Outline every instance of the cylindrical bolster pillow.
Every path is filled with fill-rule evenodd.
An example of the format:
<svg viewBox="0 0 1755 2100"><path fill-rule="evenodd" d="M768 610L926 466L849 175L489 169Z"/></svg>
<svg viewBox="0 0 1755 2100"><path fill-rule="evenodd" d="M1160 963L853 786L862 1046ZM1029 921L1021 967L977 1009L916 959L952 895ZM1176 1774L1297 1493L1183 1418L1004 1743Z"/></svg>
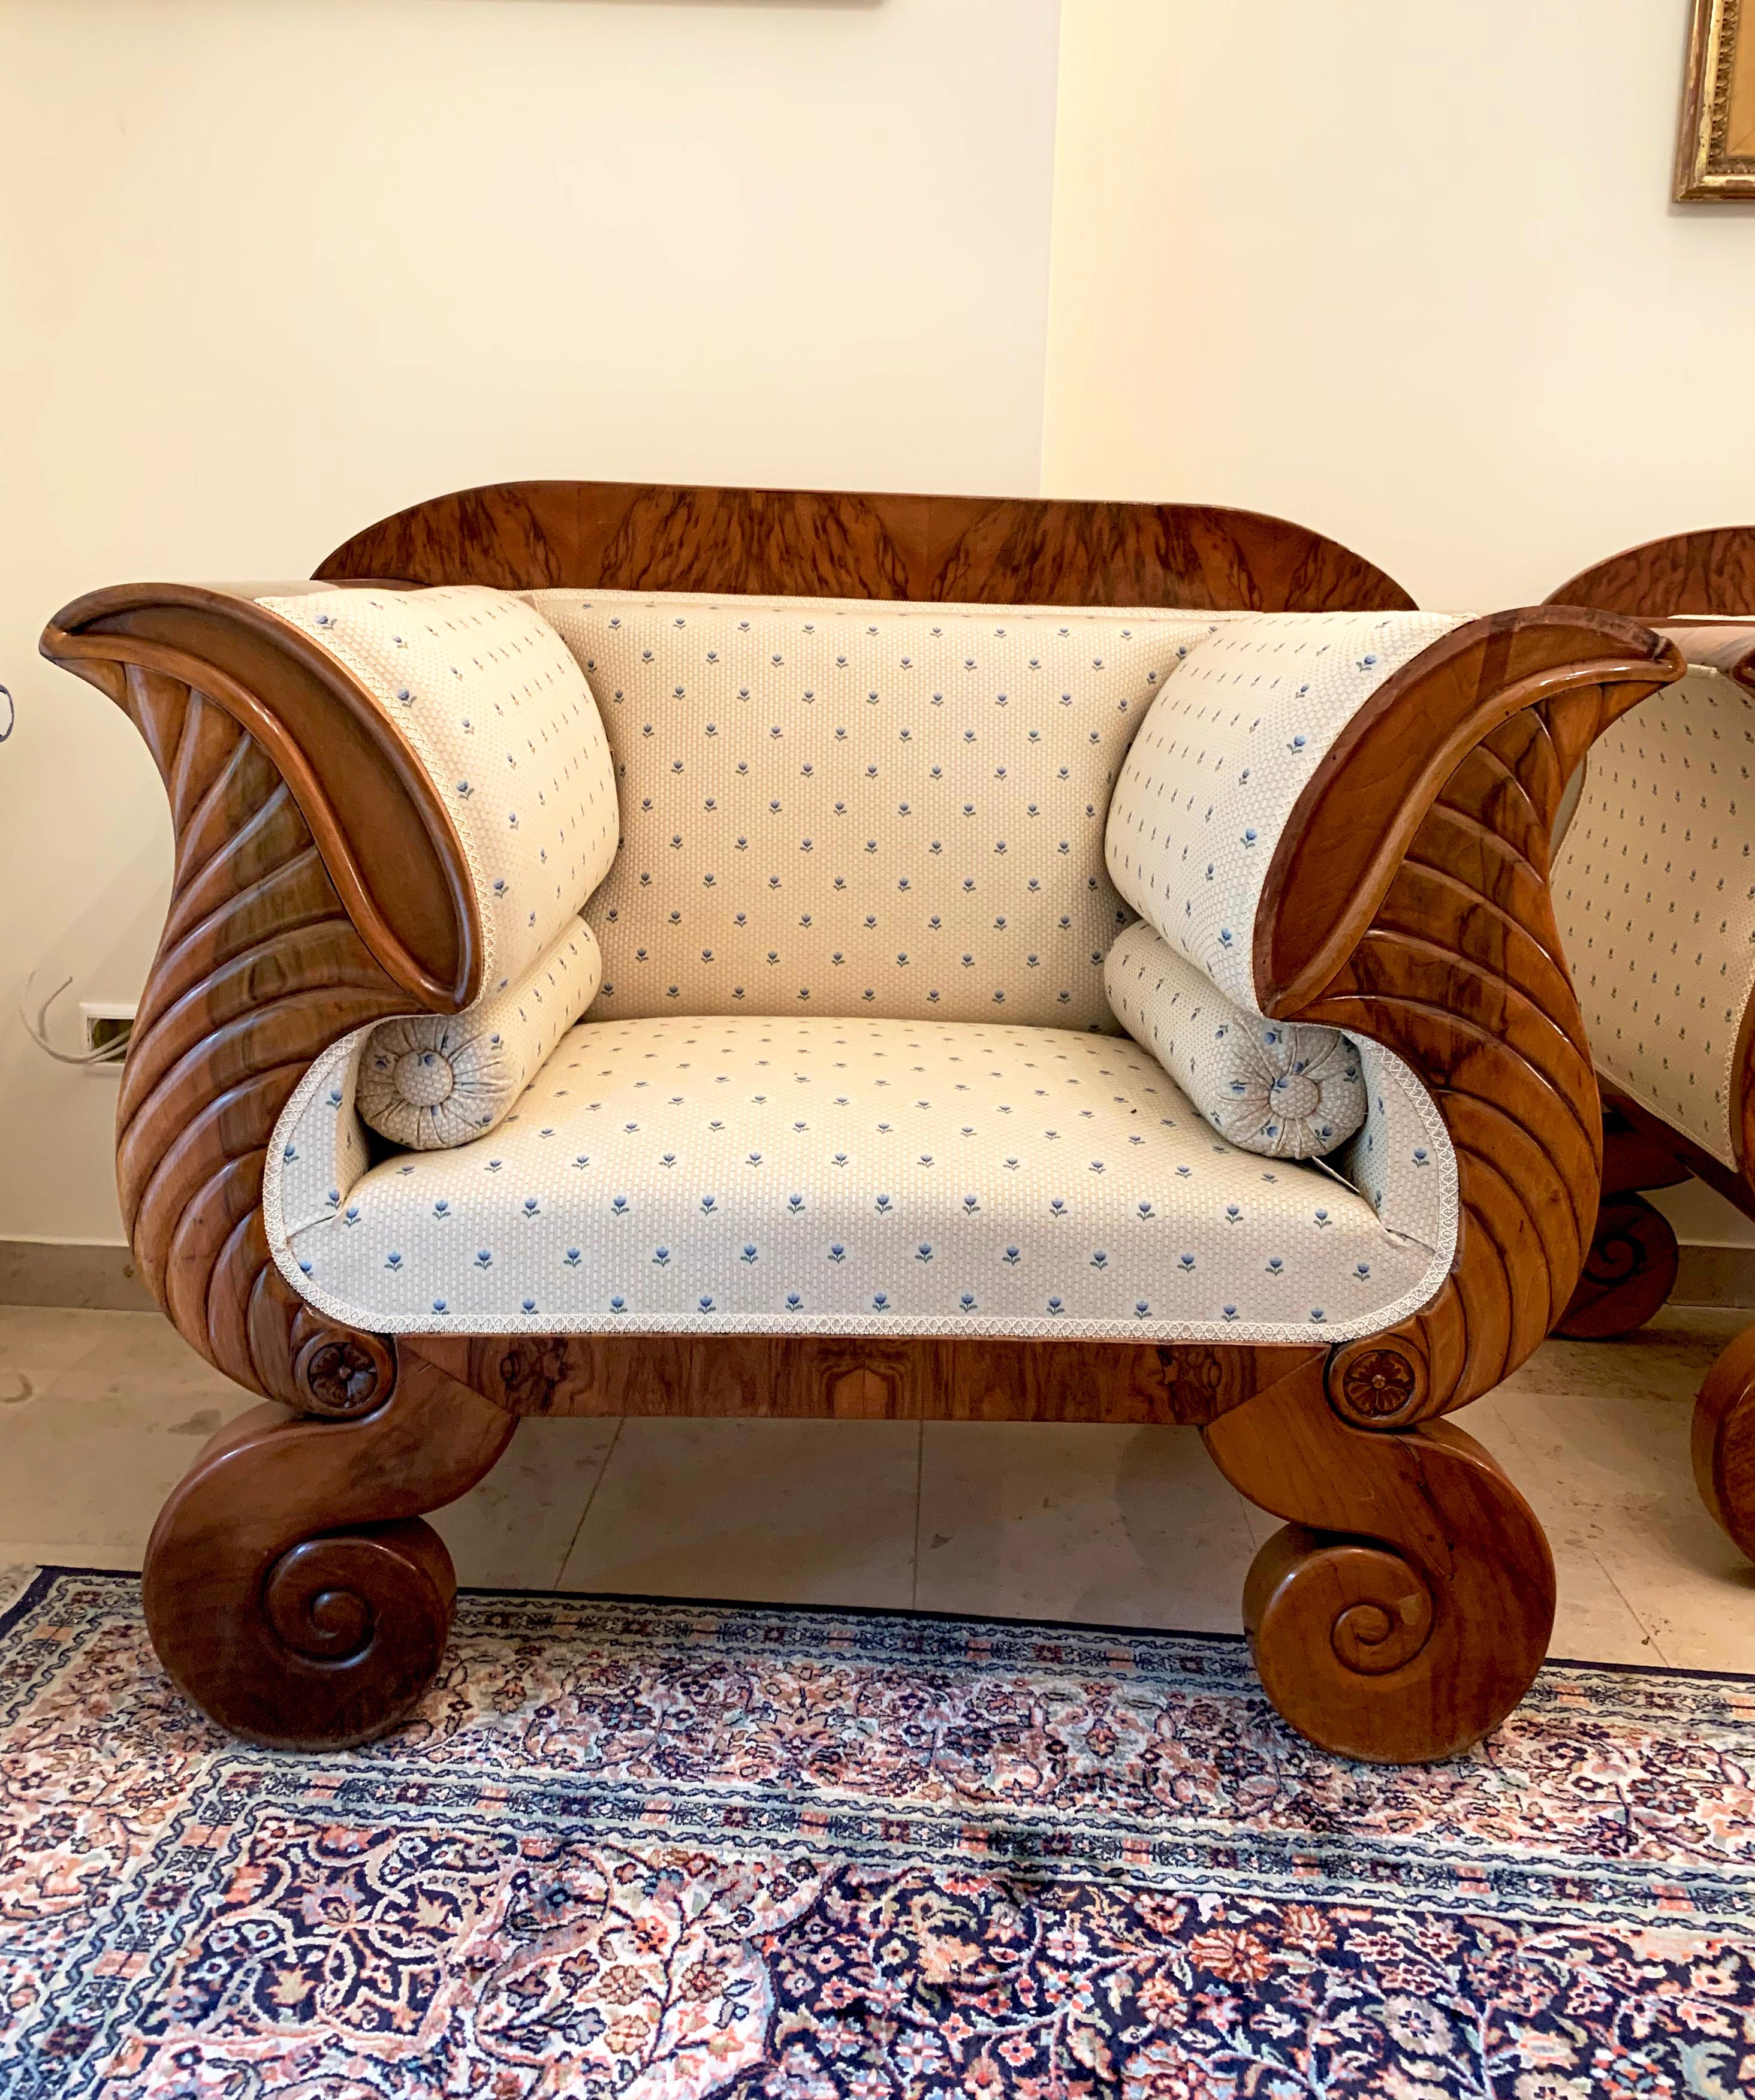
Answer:
<svg viewBox="0 0 1755 2100"><path fill-rule="evenodd" d="M455 1016L421 1015L390 1020L374 1028L362 1049L355 1095L358 1112L371 1127L400 1146L418 1149L445 1149L480 1138L502 1120L560 1040L597 995L602 965L595 937L583 920L576 918L540 960L512 986Z"/></svg>
<svg viewBox="0 0 1755 2100"><path fill-rule="evenodd" d="M1357 1132L1365 1119L1369 1097L1356 1048L1341 1031L1320 1026L1277 1021L1236 1006L1204 974L1142 920L1125 929L1111 947L1104 968L1105 990L1112 1011L1137 1042L1150 1051L1197 1109L1229 1142L1254 1153L1285 1158L1306 1158L1328 1154Z"/></svg>

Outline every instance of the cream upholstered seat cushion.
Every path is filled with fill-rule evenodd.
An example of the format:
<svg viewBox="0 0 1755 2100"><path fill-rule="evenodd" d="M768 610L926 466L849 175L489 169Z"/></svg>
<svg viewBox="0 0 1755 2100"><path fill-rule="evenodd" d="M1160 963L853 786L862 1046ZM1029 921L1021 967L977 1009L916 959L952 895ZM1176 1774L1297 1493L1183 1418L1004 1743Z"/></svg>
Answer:
<svg viewBox="0 0 1755 2100"><path fill-rule="evenodd" d="M1696 666L1682 680L1644 700L1593 746L1576 811L1555 862L1553 885L1560 933L1598 1069L1624 1092L1730 1167L1738 1164L1731 1107L1737 1037L1755 985L1755 699L1720 671Z"/></svg>
<svg viewBox="0 0 1755 2100"><path fill-rule="evenodd" d="M399 1145L425 1150L456 1145L483 1136L501 1121L561 1039L589 1006L601 978L601 958L589 926L575 916L539 963L508 988L454 1015L422 1014L394 1019L373 1027L361 1049L356 1099L359 1114L370 1127Z"/></svg>
<svg viewBox="0 0 1755 2100"><path fill-rule="evenodd" d="M1128 743L1171 671L1222 624L1218 615L554 590L531 593L531 602L571 644L597 698L621 788L624 843L613 871L587 912L604 952L604 984L592 1017L808 1012L1111 1029L1102 986L1103 956L1127 917L1103 866L1105 815Z"/></svg>
<svg viewBox="0 0 1755 2100"><path fill-rule="evenodd" d="M352 672L414 754L439 793L457 831L475 890L485 951L481 997L502 991L540 961L609 871L619 841L617 797L609 752L589 688L564 642L521 598L481 587L460 586L399 593L356 588L260 601L311 638Z"/></svg>
<svg viewBox="0 0 1755 2100"><path fill-rule="evenodd" d="M1328 1026L1278 1021L1239 1007L1143 920L1122 931L1106 960L1105 982L1110 1007L1131 1036L1153 1055L1219 1133L1247 1151L1282 1158L1307 1158L1330 1154L1360 1129L1367 1113L1367 1091L1357 1048L1343 1032Z"/></svg>
<svg viewBox="0 0 1755 2100"><path fill-rule="evenodd" d="M1372 1138L1396 1193L1378 1203L1317 1166L1261 1159L1219 1138L1149 1053L1126 1038L997 1026L833 1019L679 1017L575 1027L493 1136L452 1151L403 1156L368 1167L351 1101L357 1035L319 1062L283 1115L264 1190L264 1214L276 1258L303 1295L333 1317L375 1331L941 1333L1284 1341L1368 1333L1422 1304L1442 1282L1455 1237L1454 1166L1433 1145L1430 1104L1392 1058L1378 1066Z"/></svg>
<svg viewBox="0 0 1755 2100"><path fill-rule="evenodd" d="M1462 621L1450 615L1411 613L1252 614L1223 621L1163 686L1122 768L1108 815L1106 862L1118 892L1134 910L1241 1007L1255 1011L1254 929L1269 864L1298 799L1344 728L1388 677Z"/></svg>

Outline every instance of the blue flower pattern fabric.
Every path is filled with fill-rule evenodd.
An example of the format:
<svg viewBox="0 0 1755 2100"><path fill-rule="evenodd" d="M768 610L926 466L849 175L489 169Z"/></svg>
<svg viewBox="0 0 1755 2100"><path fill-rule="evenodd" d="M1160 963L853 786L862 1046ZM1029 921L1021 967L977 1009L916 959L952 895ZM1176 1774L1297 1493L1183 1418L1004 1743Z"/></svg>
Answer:
<svg viewBox="0 0 1755 2100"><path fill-rule="evenodd" d="M593 1019L681 1014L797 1013L984 1021L1112 1030L1101 982L1104 954L1128 917L1105 870L1103 840L1109 801L1131 741L1171 673L1217 629L1216 615L545 590L529 598L573 649L597 699L622 792L623 846L587 915L603 949L605 977Z"/></svg>
<svg viewBox="0 0 1755 2100"><path fill-rule="evenodd" d="M1370 1040L1354 1039L1352 1045L1359 1057L1367 1099L1365 1118L1356 1134L1320 1164L1366 1197L1387 1237L1398 1244L1444 1251L1446 1266L1456 1244L1460 1211L1456 1154L1437 1106L1413 1070L1395 1053Z"/></svg>
<svg viewBox="0 0 1755 2100"><path fill-rule="evenodd" d="M575 1027L492 1136L452 1152L399 1157L354 1173L344 1043L312 1074L293 1105L289 1154L276 1163L270 1219L306 1297L336 1318L386 1331L953 1333L1283 1341L1365 1333L1420 1304L1443 1278L1449 1246L1387 1230L1368 1198L1321 1167L1253 1156L1219 1138L1149 1053L1126 1038L968 1024L681 1017Z"/></svg>
<svg viewBox="0 0 1755 2100"><path fill-rule="evenodd" d="M1739 1031L1755 987L1755 699L1716 668L1700 664L1614 724L1591 748L1579 805L1555 860L1553 888L1563 946L1575 983L1596 1065L1630 1096L1731 1167L1737 1164L1737 1138L1731 1123Z"/></svg>
<svg viewBox="0 0 1755 2100"><path fill-rule="evenodd" d="M1220 1134L1246 1150L1271 1157L1303 1160L1331 1153L1360 1130L1367 1113L1367 1094L1356 1048L1343 1032L1328 1026L1277 1021L1237 1006L1142 920L1124 930L1110 951L1104 977L1109 1004L1131 1036L1151 1052Z"/></svg>

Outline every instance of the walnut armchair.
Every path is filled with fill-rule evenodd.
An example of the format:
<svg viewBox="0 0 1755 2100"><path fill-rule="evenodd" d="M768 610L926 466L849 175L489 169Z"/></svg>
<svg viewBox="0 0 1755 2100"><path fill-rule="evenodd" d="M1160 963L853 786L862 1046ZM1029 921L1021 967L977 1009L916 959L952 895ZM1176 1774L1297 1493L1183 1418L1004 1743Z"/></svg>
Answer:
<svg viewBox="0 0 1755 2100"><path fill-rule="evenodd" d="M1612 612L1536 607L1464 622L1416 614L1389 578L1313 532L1251 514L1202 509L536 483L474 491L417 506L348 541L306 585L242 591L148 585L98 591L58 615L42 647L126 710L164 776L177 839L173 898L123 1074L117 1174L136 1259L178 1330L264 1404L215 1437L170 1499L148 1550L144 1602L157 1652L188 1696L232 1731L291 1747L364 1740L408 1714L439 1664L454 1594L449 1558L421 1519L492 1467L522 1414L651 1412L1195 1423L1226 1476L1285 1523L1250 1573L1244 1612L1268 1697L1307 1736L1343 1754L1392 1762L1444 1757L1474 1743L1521 1698L1544 1654L1553 1608L1552 1560L1531 1511L1491 1457L1444 1418L1493 1388L1534 1350L1573 1292L1598 1202L1601 1119L1584 1026L1560 954L1546 871L1561 788L1602 730L1682 669L1675 646ZM391 1150L355 1114L374 1030L480 1011L523 924L469 779L419 742L419 679L389 652L427 636L459 690L557 692L573 673L552 636L567 635L614 751L620 846L584 917L604 980L590 1018L562 1035L496 1132L449 1151ZM1198 987L1266 1030L1343 1030L1372 1096L1340 1174L1225 1142L1101 1004L1105 964L1170 929ZM897 1173L840 1238L811 1240L809 1287L759 1296L790 1212L850 1219L849 1145L787 1183L765 1173L814 1123L768 1097L835 1071L822 1127L852 1127ZM941 793L948 824L1003 806L1017 827L947 854L909 827ZM822 820L761 878L745 850L792 798ZM654 1132L725 1083L738 1109L688 1128L712 1181ZM708 1289L678 1286L735 1191L739 1218ZM934 1239L989 1260L976 1287L938 1298ZM1290 1219L1324 1284L1285 1283L1274 1238ZM1093 1225L1056 1287L1059 1218L1083 1207ZM1163 1167L1141 1200L1096 1154ZM821 936L821 979L764 993ZM659 1217L623 1270L615 1235L641 1207ZM712 700L685 721L684 643ZM887 715L872 650L919 712ZM680 872L735 802L744 829ZM968 1142L959 1181L935 1180L934 1150ZM990 950L1016 972L972 1004ZM1127 1260L1149 1279L1117 1295L1108 1272ZM873 1245L899 1269L847 1279ZM965 670L983 712L946 696ZM806 668L762 684L795 645ZM567 853L597 850L569 816Z"/></svg>
<svg viewBox="0 0 1755 2100"><path fill-rule="evenodd" d="M1563 940L1580 990L1605 1101L1604 1198L1581 1282L1558 1331L1585 1339L1625 1335L1643 1325L1671 1294L1679 1254L1669 1222L1641 1193L1697 1176L1755 1218L1755 527L1686 532L1634 547L1574 577L1552 594L1552 603L1596 607L1643 619L1670 638L1688 660L1688 673L1651 705L1615 726L1592 754L1555 864L1555 891ZM1693 1467L1705 1505L1744 1554L1755 1559L1755 1328L1724 1352L1700 1390L1694 1420Z"/></svg>

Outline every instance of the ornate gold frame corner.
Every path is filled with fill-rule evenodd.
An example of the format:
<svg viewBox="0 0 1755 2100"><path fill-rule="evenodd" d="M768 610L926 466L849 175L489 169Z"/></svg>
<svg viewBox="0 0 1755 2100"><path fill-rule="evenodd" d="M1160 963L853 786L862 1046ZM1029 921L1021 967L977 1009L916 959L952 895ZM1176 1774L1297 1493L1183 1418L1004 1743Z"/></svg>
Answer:
<svg viewBox="0 0 1755 2100"><path fill-rule="evenodd" d="M1682 113L1673 194L1677 201L1755 200L1755 3L1745 7L1744 0L1695 0L1687 58Z"/></svg>

